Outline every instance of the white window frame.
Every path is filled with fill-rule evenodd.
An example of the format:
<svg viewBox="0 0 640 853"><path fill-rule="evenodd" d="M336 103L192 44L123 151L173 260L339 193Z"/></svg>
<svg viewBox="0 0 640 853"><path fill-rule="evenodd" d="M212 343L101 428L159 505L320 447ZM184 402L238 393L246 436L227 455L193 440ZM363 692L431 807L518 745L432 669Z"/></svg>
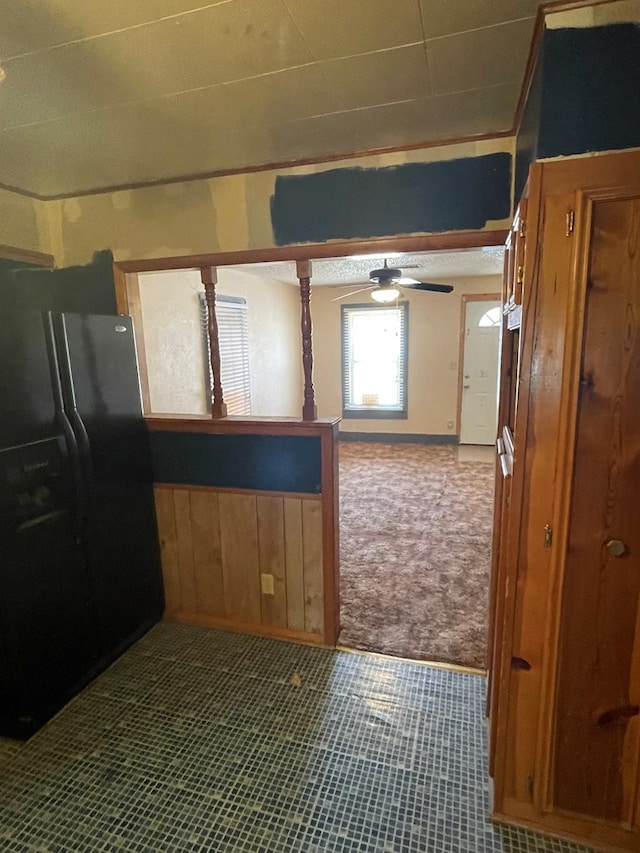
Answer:
<svg viewBox="0 0 640 853"><path fill-rule="evenodd" d="M251 390L249 352L248 307L245 298L223 295L216 295L216 314L220 352L221 375L220 379L228 415L234 416L251 415ZM205 393L208 406L212 405L213 391L213 379L210 360L208 321L208 312L205 294L200 292L200 309L201 331L204 359L204 373Z"/></svg>
<svg viewBox="0 0 640 853"><path fill-rule="evenodd" d="M408 335L409 317L407 301L401 301L392 305L350 304L341 306L342 373L343 409L343 418L360 419L408 419ZM387 311L397 312L400 320L400 333L398 367L399 403L393 406L386 406L378 404L355 404L352 397L352 386L353 362L351 344L351 317L357 313L382 312Z"/></svg>

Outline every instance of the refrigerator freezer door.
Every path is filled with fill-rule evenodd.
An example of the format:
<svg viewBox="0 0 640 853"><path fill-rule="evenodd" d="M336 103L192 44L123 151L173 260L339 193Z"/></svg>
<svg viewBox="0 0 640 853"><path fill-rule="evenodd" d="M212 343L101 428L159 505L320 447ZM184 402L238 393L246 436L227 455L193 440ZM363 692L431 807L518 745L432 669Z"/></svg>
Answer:
<svg viewBox="0 0 640 853"><path fill-rule="evenodd" d="M63 440L54 438L0 451L0 539L2 555L0 568L0 733L19 736L28 735L37 728L86 682L97 660L89 586L82 551L72 532L73 503L68 461Z"/></svg>
<svg viewBox="0 0 640 853"><path fill-rule="evenodd" d="M88 563L96 604L96 612L105 655L109 657L123 649L162 616L163 598L158 539L153 497L151 464L146 426L143 419L132 322L129 317L64 314L61 318L59 341L61 370L67 411L79 437L78 444L85 452L84 467L88 481L85 537Z"/></svg>
<svg viewBox="0 0 640 853"><path fill-rule="evenodd" d="M47 353L42 314L36 310L5 311L0 315L2 324L0 335L0 448L24 444L45 438L57 433L54 402L51 384L51 370Z"/></svg>

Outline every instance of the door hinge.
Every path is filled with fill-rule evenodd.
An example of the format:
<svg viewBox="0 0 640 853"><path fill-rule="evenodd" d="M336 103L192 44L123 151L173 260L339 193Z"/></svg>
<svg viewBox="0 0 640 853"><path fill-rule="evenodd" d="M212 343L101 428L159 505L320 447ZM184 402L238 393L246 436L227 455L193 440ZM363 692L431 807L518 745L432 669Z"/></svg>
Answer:
<svg viewBox="0 0 640 853"><path fill-rule="evenodd" d="M528 775L527 778L527 786L528 792L530 797L533 798L534 786L534 779L533 775Z"/></svg>
<svg viewBox="0 0 640 853"><path fill-rule="evenodd" d="M550 548L552 544L553 532L551 526L547 523L544 528L544 548Z"/></svg>
<svg viewBox="0 0 640 853"><path fill-rule="evenodd" d="M570 236L573 232L574 228L574 224L575 214L573 210L571 210L566 213L566 237Z"/></svg>
<svg viewBox="0 0 640 853"><path fill-rule="evenodd" d="M516 282L518 284L523 284L524 280L524 268L521 264L517 267Z"/></svg>
<svg viewBox="0 0 640 853"><path fill-rule="evenodd" d="M519 236L523 239L526 235L526 220L521 220L519 226Z"/></svg>

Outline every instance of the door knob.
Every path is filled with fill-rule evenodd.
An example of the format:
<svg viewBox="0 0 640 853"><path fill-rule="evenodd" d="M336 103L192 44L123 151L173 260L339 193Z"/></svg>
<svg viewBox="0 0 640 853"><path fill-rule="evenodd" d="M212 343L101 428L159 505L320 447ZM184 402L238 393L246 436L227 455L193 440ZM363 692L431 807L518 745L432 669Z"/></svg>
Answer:
<svg viewBox="0 0 640 853"><path fill-rule="evenodd" d="M627 548L625 544L621 540L613 539L607 542L605 546L607 553L611 556L616 557L620 557L624 556L627 552Z"/></svg>

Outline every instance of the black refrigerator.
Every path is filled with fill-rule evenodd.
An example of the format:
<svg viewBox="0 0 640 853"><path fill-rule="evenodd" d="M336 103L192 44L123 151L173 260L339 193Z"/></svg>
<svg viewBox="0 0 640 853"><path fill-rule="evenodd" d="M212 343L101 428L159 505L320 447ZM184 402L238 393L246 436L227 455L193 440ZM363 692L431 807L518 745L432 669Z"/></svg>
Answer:
<svg viewBox="0 0 640 853"><path fill-rule="evenodd" d="M143 421L132 323L130 317L23 310L14 304L1 313L0 349L0 734L23 737L36 730L82 687L162 616L163 594L147 431Z"/></svg>

